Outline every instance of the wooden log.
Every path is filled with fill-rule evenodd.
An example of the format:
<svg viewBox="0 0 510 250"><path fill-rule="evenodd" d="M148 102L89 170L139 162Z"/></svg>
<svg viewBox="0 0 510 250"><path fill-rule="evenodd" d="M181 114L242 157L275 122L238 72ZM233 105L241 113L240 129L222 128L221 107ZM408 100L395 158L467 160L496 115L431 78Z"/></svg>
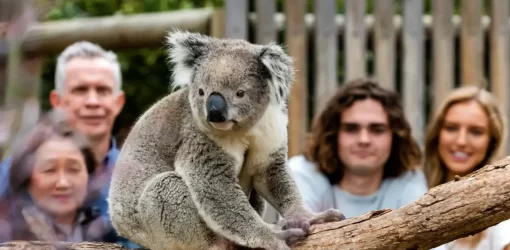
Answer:
<svg viewBox="0 0 510 250"><path fill-rule="evenodd" d="M150 47L160 48L168 31L175 29L194 31L207 34L211 18L213 14L213 9L192 9L188 10L184 10L156 13L149 13L125 16L119 15L105 17L83 18L78 18L55 21L50 21L31 26L23 38L23 47L26 52L50 54L55 53L59 53L67 46L79 40L86 40L99 44L105 48L110 49L116 49Z"/></svg>
<svg viewBox="0 0 510 250"><path fill-rule="evenodd" d="M120 245L111 243L91 242L70 243L68 242L47 242L33 241L29 242L25 241L14 241L0 244L0 250L122 250L127 249Z"/></svg>
<svg viewBox="0 0 510 250"><path fill-rule="evenodd" d="M462 178L434 187L415 202L395 210L387 210L375 211L343 221L312 227L312 234L304 241L292 248L295 250L318 249L361 249L365 250L386 249L398 250L413 249L430 249L451 241L477 233L510 218L510 156Z"/></svg>
<svg viewBox="0 0 510 250"><path fill-rule="evenodd" d="M335 222L312 226L311 233L308 238L291 247L295 250L324 249L354 249L361 250L384 249L400 250L411 249L430 249L451 241L477 233L510 218L510 157L507 157L466 176L433 188L416 201L398 209L392 210L388 209L371 212L339 222ZM118 245L101 243L61 243L57 244L37 242L7 242L0 245L0 250L13 249L25 250L60 249L71 249L82 250L87 249L108 250L116 250L125 249ZM57 248L60 244L64 248Z"/></svg>

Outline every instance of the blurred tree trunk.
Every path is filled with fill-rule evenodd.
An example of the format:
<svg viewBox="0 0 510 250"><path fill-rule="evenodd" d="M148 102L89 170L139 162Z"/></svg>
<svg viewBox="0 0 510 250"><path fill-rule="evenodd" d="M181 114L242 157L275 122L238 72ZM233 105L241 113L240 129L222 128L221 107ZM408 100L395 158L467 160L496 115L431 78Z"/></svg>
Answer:
<svg viewBox="0 0 510 250"><path fill-rule="evenodd" d="M454 240L480 232L487 228L506 220L510 219L510 175L510 156L502 160L487 166L463 178L433 188L414 203L395 210L387 210L375 211L342 221L313 226L312 234L306 239L291 248L295 250L316 249L389 249L396 250L419 249L430 249ZM0 244L0 250L7 249L39 250L46 249L55 249L59 246L69 249L87 249L110 250L125 249L118 245L102 243L53 243L12 242Z"/></svg>
<svg viewBox="0 0 510 250"><path fill-rule="evenodd" d="M39 102L40 84L41 58L36 56L26 57L22 54L21 47L23 37L28 28L38 20L31 1L27 0L0 0L0 152L2 155L2 160L9 155L11 144L16 135L35 123L39 117L40 107Z"/></svg>

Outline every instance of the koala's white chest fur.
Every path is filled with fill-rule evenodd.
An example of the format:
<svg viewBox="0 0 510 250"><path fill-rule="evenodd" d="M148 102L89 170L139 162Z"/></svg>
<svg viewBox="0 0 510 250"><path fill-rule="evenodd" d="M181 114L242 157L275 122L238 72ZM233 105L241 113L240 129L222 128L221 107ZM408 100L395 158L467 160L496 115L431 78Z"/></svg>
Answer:
<svg viewBox="0 0 510 250"><path fill-rule="evenodd" d="M223 139L217 142L220 147L227 152L234 158L235 162L235 168L236 174L240 174L239 173L242 167L244 159L244 156L248 146L248 142L243 138L230 138L228 139Z"/></svg>
<svg viewBox="0 0 510 250"><path fill-rule="evenodd" d="M286 143L287 139L287 133L286 129L288 120L287 115L277 106L270 106L259 122L257 123L249 133L243 136L235 137L218 141L216 142L236 160L235 171L238 176L245 167L249 171L243 171L243 173L250 174L262 167L266 167L269 160L270 154L276 151Z"/></svg>

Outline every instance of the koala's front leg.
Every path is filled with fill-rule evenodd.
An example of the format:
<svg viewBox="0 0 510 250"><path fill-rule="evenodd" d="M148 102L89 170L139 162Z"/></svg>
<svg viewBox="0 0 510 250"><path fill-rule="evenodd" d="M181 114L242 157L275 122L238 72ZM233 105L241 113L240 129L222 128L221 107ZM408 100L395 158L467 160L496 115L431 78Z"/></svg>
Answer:
<svg viewBox="0 0 510 250"><path fill-rule="evenodd" d="M182 176L188 188L199 214L210 229L222 237L233 242L238 245L247 247L280 250L289 250L287 239L294 237L303 238L307 234L301 229L293 228L286 230L278 230L266 223L262 219L253 208L238 182L234 170L234 159L220 150L202 149L196 146L195 154L178 158L176 162L176 169Z"/></svg>
<svg viewBox="0 0 510 250"><path fill-rule="evenodd" d="M312 213L305 208L297 186L290 173L287 164L287 147L282 147L270 155L268 164L260 169L254 178L254 183L256 190L283 216L283 221L277 224L283 224L283 228L301 228L308 233L310 225L342 220L346 218L341 212L335 209L330 209L321 213Z"/></svg>

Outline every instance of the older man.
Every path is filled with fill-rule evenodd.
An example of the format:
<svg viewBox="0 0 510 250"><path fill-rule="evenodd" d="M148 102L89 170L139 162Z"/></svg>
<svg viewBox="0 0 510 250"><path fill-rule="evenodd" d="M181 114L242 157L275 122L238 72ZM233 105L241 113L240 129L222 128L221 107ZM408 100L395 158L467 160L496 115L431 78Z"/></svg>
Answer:
<svg viewBox="0 0 510 250"><path fill-rule="evenodd" d="M112 52L103 50L100 46L86 41L80 41L69 46L59 55L56 67L55 80L55 87L50 94L49 99L53 108L58 108L64 111L75 128L88 137L94 151L98 165L90 184L92 186L100 186L101 192L96 200L90 201L100 214L107 215L108 211L107 198L112 170L119 152L111 131L115 120L124 106L125 98L122 88L121 68L116 55ZM0 167L0 196L8 194L8 180L9 158Z"/></svg>

